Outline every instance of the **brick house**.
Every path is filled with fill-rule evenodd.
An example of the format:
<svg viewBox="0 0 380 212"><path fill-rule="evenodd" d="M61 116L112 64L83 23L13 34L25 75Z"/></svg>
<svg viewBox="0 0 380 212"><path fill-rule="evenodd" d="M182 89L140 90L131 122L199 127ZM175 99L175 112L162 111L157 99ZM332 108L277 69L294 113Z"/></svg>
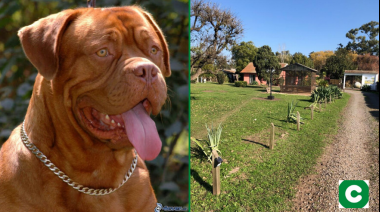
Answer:
<svg viewBox="0 0 380 212"><path fill-rule="evenodd" d="M258 78L258 73L257 75L256 69L251 61L240 73L242 76L243 74L243 81L246 81L248 85L252 84L254 81L258 82L259 85L265 85L268 83L264 80L260 81Z"/></svg>

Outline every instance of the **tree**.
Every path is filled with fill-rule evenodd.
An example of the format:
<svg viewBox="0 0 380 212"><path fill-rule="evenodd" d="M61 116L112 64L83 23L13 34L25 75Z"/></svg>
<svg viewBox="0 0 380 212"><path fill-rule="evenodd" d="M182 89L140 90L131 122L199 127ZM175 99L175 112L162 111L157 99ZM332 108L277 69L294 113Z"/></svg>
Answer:
<svg viewBox="0 0 380 212"><path fill-rule="evenodd" d="M336 79L343 78L344 72L344 70L355 70L357 66L356 67L356 62L357 54L352 52L351 50L348 50L341 45L340 45L334 55L328 58L327 57L326 63L323 67L321 71L326 72L326 75Z"/></svg>
<svg viewBox="0 0 380 212"><path fill-rule="evenodd" d="M237 72L239 72L245 68L250 62L253 62L257 53L258 49L254 44L252 41L246 42L244 42L244 41L237 45L234 45L231 50L232 54L232 57L235 61L236 67Z"/></svg>
<svg viewBox="0 0 380 212"><path fill-rule="evenodd" d="M346 37L353 41L348 42L346 48L356 52L361 55L367 54L368 53L372 55L376 55L379 56L379 40L377 40L377 36L379 35L379 22L373 21L363 25L358 29L359 28L351 29L347 34L346 32ZM363 35L358 36L358 35L359 30ZM368 36L368 40L366 36Z"/></svg>
<svg viewBox="0 0 380 212"><path fill-rule="evenodd" d="M273 78L278 78L281 71L280 70L280 65L278 59L272 51L270 47L266 45L263 46L259 48L256 56L254 62L259 79L264 79L265 81L269 81L270 77L270 70L275 69L275 71L273 74Z"/></svg>
<svg viewBox="0 0 380 212"><path fill-rule="evenodd" d="M230 69L231 67L231 61L226 57L228 56L222 55L218 55L216 59L215 60L215 65L216 69L222 70L225 69Z"/></svg>
<svg viewBox="0 0 380 212"><path fill-rule="evenodd" d="M326 63L327 58L328 58L334 55L334 52L330 50L326 50L328 51L324 51L314 52L310 53L309 58L313 61L314 67L316 70L320 71Z"/></svg>
<svg viewBox="0 0 380 212"><path fill-rule="evenodd" d="M300 52L296 52L293 56L292 61L291 59L290 64L293 64L298 63L306 66L312 68L314 68L314 65L312 60L301 53Z"/></svg>
<svg viewBox="0 0 380 212"><path fill-rule="evenodd" d="M292 59L292 56L289 51L290 50L284 50L286 51L276 52L275 54L278 58L279 62L284 63L288 63L289 65Z"/></svg>
<svg viewBox="0 0 380 212"><path fill-rule="evenodd" d="M379 69L379 57L377 56L371 55L368 53L369 54L362 55L358 55L357 57L357 61L358 69L361 70L367 70L378 71Z"/></svg>
<svg viewBox="0 0 380 212"><path fill-rule="evenodd" d="M191 69L196 71L191 77L191 81L202 73L202 67L208 63L213 63L219 54L224 50L235 44L236 40L243 32L242 24L239 19L228 10L221 9L217 4L206 2L202 0L193 0L191 6L191 42Z"/></svg>
<svg viewBox="0 0 380 212"><path fill-rule="evenodd" d="M281 63L287 63L289 64L292 58L292 56L288 50L286 50L286 46L284 43L283 45L279 45L278 52L276 52L276 55Z"/></svg>

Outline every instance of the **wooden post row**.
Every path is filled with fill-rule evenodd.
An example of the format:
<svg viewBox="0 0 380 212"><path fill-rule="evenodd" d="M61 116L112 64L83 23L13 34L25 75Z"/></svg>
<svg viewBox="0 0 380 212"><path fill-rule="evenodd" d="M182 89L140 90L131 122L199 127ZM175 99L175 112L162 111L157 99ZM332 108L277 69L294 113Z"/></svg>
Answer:
<svg viewBox="0 0 380 212"><path fill-rule="evenodd" d="M213 194L215 195L219 195L220 193L220 166L216 166L215 162L217 157L219 157L217 152L218 151L214 150L212 152L212 165L213 183Z"/></svg>

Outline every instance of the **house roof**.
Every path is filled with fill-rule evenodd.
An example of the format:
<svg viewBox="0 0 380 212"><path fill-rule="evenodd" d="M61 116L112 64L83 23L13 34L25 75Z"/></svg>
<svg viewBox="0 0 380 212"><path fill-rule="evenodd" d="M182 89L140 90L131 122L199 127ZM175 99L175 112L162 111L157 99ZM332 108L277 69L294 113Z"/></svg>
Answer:
<svg viewBox="0 0 380 212"><path fill-rule="evenodd" d="M289 71L308 71L317 72L317 70L313 69L301 64L297 63L293 64L291 64L280 69L280 70Z"/></svg>
<svg viewBox="0 0 380 212"><path fill-rule="evenodd" d="M379 72L379 71L363 70L346 70L343 72L353 74L378 74Z"/></svg>
<svg viewBox="0 0 380 212"><path fill-rule="evenodd" d="M239 73L257 73L254 66L252 62L251 62Z"/></svg>

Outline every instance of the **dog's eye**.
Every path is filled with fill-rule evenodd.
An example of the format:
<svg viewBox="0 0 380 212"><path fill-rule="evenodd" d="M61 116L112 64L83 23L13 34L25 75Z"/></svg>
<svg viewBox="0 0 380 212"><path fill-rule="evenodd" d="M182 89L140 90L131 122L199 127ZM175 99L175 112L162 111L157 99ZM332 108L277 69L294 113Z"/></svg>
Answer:
<svg viewBox="0 0 380 212"><path fill-rule="evenodd" d="M156 47L152 47L151 50L151 54L155 55L155 53L156 55L158 51Z"/></svg>
<svg viewBox="0 0 380 212"><path fill-rule="evenodd" d="M106 49L102 49L96 52L96 53L99 57L103 57L108 56L108 50Z"/></svg>

